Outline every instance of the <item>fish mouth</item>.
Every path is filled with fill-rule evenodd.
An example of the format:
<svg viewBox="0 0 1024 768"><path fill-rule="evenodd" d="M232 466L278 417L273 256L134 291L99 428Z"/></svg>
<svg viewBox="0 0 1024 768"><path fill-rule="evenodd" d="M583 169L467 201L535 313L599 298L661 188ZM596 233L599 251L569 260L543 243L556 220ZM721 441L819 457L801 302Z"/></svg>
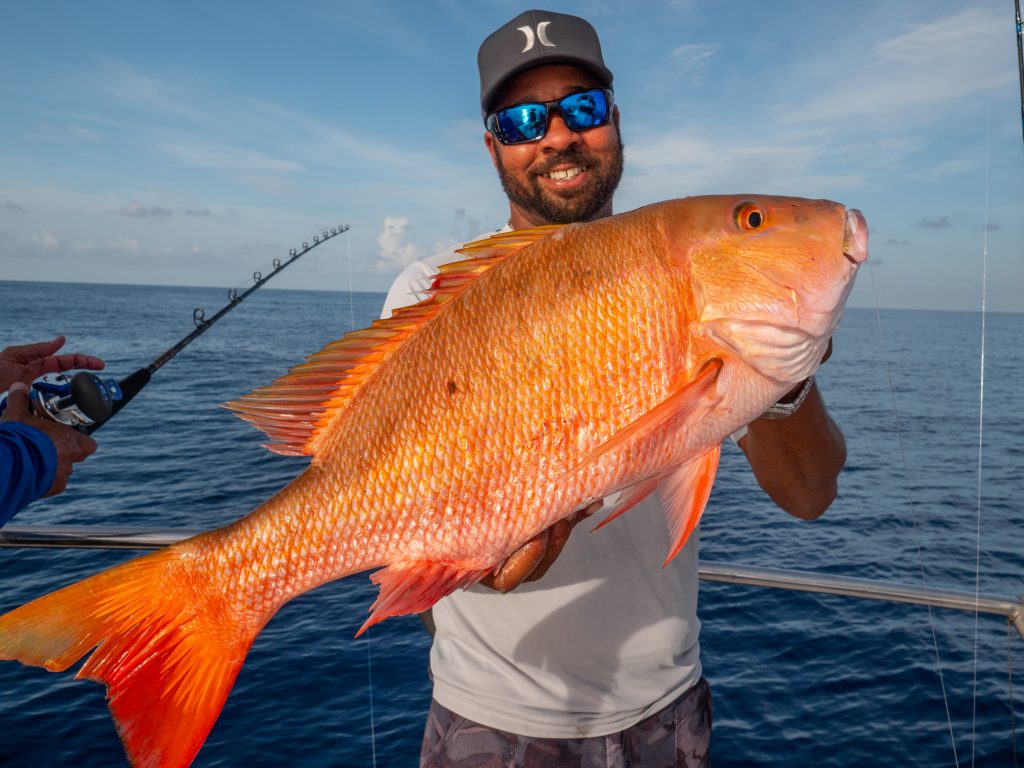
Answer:
<svg viewBox="0 0 1024 768"><path fill-rule="evenodd" d="M844 254L851 264L859 265L868 259L868 228L866 220L862 213L856 209L846 209L846 225L844 234L843 249Z"/></svg>

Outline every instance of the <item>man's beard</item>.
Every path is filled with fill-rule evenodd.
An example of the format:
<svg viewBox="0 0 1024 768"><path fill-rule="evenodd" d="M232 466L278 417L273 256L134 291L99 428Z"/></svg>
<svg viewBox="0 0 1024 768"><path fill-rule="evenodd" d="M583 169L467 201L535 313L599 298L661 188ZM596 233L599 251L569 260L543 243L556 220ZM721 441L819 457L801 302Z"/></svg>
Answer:
<svg viewBox="0 0 1024 768"><path fill-rule="evenodd" d="M623 146L621 142L607 169L594 164L588 154L576 149L550 157L543 165L528 172L527 182L523 183L506 172L499 152L496 156L496 166L504 191L511 202L518 207L533 214L545 223L564 224L590 220L610 201L623 173ZM543 190L537 179L559 165L574 165L585 169L593 175L588 181L586 187L572 190L570 196L562 197L556 192Z"/></svg>

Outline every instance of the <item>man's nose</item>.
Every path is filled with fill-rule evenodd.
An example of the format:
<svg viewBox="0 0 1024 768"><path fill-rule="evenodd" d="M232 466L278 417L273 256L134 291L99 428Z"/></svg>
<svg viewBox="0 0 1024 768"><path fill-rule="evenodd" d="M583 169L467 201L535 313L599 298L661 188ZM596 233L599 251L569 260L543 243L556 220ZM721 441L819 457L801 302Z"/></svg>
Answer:
<svg viewBox="0 0 1024 768"><path fill-rule="evenodd" d="M561 151L571 146L579 141L579 134L569 129L561 114L556 111L550 115L548 127L545 135L541 140L541 148L556 151Z"/></svg>

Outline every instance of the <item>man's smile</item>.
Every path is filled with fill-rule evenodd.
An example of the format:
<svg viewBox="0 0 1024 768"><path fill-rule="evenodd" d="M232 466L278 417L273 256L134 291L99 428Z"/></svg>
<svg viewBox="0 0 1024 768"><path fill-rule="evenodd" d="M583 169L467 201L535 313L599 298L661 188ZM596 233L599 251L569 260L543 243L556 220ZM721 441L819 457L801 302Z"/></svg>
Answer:
<svg viewBox="0 0 1024 768"><path fill-rule="evenodd" d="M558 169L540 174L544 177L556 181L568 181L578 176L584 172L585 168L581 166L574 166L564 169Z"/></svg>

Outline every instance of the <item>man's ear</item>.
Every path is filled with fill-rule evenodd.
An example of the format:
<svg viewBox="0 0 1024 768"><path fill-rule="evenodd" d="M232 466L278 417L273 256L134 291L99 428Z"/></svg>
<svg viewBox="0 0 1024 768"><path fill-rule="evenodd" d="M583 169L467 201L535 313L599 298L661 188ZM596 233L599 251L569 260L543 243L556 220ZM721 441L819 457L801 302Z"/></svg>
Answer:
<svg viewBox="0 0 1024 768"><path fill-rule="evenodd" d="M496 141L493 135L490 131L485 131L484 136L484 143L492 159L492 163L497 169L497 159L496 155L497 151L496 145Z"/></svg>

